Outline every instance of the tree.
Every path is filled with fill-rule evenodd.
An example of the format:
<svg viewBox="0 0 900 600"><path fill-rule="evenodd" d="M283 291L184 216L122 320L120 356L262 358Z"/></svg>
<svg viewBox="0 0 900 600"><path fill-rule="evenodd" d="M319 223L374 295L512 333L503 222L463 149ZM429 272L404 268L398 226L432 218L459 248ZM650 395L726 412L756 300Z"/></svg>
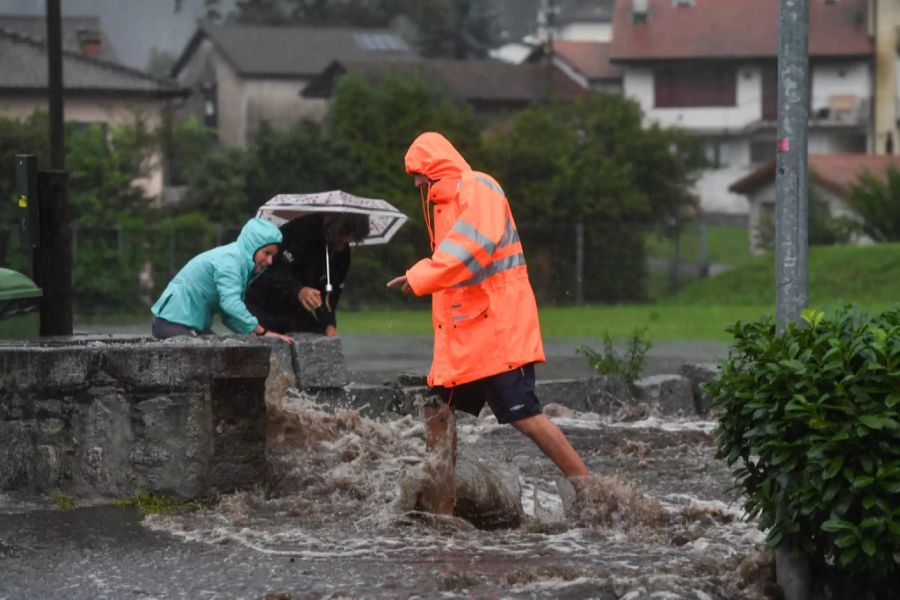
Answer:
<svg viewBox="0 0 900 600"><path fill-rule="evenodd" d="M900 170L891 166L887 172L886 179L880 179L868 172L861 175L856 183L851 186L851 191L848 201L851 208L860 215L863 221L861 227L864 233L877 242L900 241Z"/></svg>
<svg viewBox="0 0 900 600"><path fill-rule="evenodd" d="M573 282L561 278L573 273L575 224L584 227L584 291L586 299L611 302L640 300L644 295L644 268L643 233L649 225L665 224L693 208L695 201L691 188L693 174L704 162L696 141L681 132L654 127L643 128L639 105L622 97L596 95L577 102L535 106L515 116L508 130L496 134L486 142L487 165L507 192L519 223L535 224L521 234L538 243L531 244L534 268L529 267L542 299L564 302Z"/></svg>
<svg viewBox="0 0 900 600"><path fill-rule="evenodd" d="M235 22L244 24L265 25L280 25L290 23L292 20L282 1L280 0L238 0L234 12L230 14L228 20Z"/></svg>
<svg viewBox="0 0 900 600"><path fill-rule="evenodd" d="M174 55L168 51L152 48L145 71L149 74L159 78L168 78L175 63L176 59Z"/></svg>

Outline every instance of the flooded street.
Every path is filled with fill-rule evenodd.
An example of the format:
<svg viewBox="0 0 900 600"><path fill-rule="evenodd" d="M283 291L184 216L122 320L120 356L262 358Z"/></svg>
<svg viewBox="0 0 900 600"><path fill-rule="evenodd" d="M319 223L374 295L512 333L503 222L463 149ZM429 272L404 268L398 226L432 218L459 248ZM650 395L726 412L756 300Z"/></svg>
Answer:
<svg viewBox="0 0 900 600"><path fill-rule="evenodd" d="M272 598L536 598L765 598L772 587L772 565L756 526L742 521L739 499L725 492L732 482L723 463L715 460L711 421L664 421L655 417L634 421L576 413L552 404L548 410L596 475L589 483L594 495L567 516L557 483L557 469L526 439L510 427L497 425L493 415L459 418L460 461L486 461L494 470L517 476L526 517L522 528L481 531L461 519L406 510L410 486L423 477L424 431L418 419L411 417L386 422L371 421L351 412L335 415L319 410L313 400L291 391L276 407L269 429L270 485L213 499L198 511L141 518L133 509L107 507L29 511L0 497L0 598L261 598L270 593Z"/></svg>

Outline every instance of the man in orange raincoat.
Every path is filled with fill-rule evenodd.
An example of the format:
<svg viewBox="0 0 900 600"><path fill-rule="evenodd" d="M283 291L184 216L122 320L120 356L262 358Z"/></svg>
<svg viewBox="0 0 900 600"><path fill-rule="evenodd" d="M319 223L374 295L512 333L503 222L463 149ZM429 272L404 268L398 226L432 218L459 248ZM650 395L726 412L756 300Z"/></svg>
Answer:
<svg viewBox="0 0 900 600"><path fill-rule="evenodd" d="M432 257L420 260L402 276L389 281L388 286L402 284L402 292L433 296L434 357L427 382L449 407L478 415L486 401L500 423L509 423L532 440L569 477L589 475L586 466L559 428L543 415L535 390L534 363L545 361L535 298L529 280L522 247L507 199L500 185L491 176L473 170L448 140L438 133L428 132L417 137L405 156L405 166L422 195L423 209L433 251ZM433 224L430 206L433 202Z"/></svg>

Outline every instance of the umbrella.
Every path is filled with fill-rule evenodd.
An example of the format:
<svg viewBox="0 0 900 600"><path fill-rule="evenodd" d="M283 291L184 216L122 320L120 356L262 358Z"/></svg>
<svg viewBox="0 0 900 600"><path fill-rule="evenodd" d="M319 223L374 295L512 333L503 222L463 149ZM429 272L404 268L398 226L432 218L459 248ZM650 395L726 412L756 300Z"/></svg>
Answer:
<svg viewBox="0 0 900 600"><path fill-rule="evenodd" d="M407 220L406 216L385 200L359 197L339 190L307 194L278 194L260 207L256 216L271 222L279 227L297 218L320 213L352 213L369 215L369 235L358 243L362 245L371 245L387 243L391 238Z"/></svg>

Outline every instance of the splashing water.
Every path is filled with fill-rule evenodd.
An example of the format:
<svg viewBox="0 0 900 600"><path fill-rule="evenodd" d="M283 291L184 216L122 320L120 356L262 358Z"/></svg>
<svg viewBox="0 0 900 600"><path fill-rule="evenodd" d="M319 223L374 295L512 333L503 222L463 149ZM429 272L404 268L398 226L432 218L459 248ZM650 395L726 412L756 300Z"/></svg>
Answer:
<svg viewBox="0 0 900 600"><path fill-rule="evenodd" d="M428 489L439 489L449 458L439 452L425 453L425 431L419 419L407 417L391 421L371 421L354 412L328 413L310 396L293 391L269 394L268 453L270 476L265 488L224 495L214 505L194 513L146 518L148 527L207 544L236 544L261 553L330 565L334 587L350 595L401 597L426 590L449 597L476 595L520 597L543 595L608 598L767 598L773 594L771 556L764 552L763 535L742 517L739 498L728 498L723 491L731 485L727 469L716 461L708 422L644 420L618 422L595 415L560 410L555 418L595 474L566 484L550 461L511 427L498 426L492 416L472 417L460 414L457 481L473 482L474 491L457 488L458 496L488 497L497 516L517 512L521 527L485 531L458 516L435 515L423 510Z"/></svg>

